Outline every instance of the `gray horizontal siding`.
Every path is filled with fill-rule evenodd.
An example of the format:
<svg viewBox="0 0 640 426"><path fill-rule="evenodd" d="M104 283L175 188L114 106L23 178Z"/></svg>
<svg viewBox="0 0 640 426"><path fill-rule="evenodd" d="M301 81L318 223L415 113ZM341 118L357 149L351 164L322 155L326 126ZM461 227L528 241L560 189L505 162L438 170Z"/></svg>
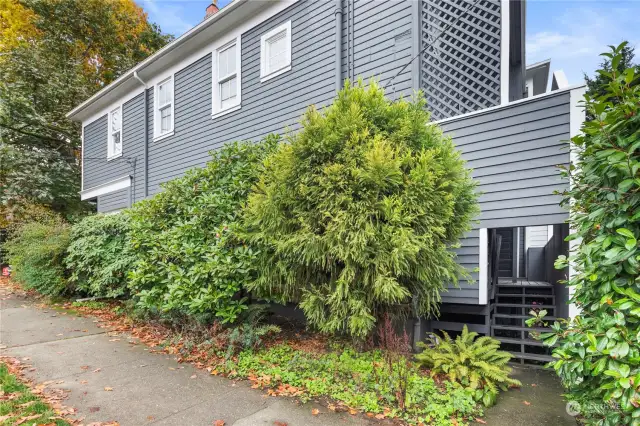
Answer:
<svg viewBox="0 0 640 426"><path fill-rule="evenodd" d="M474 271L479 266L479 232L477 229L469 232L460 240L460 247L453 250L457 257L457 263L465 267L474 281L473 283L466 280L462 280L458 283L458 287L450 285L447 292L441 294L443 303L455 303L478 304L478 273Z"/></svg>
<svg viewBox="0 0 640 426"><path fill-rule="evenodd" d="M568 217L568 212L559 206L562 197L553 192L568 189L568 182L562 178L557 166L569 164L569 154L566 142L569 138L569 92L562 92L557 94L465 117L445 121L440 124L446 134L451 136L479 185L481 211L476 229L555 224L563 223ZM476 230L461 240L461 247L455 250L458 256L458 263L471 271L479 267L479 242ZM445 303L478 303L477 283L471 286L463 281L457 289L451 289L442 296ZM477 273L470 272L477 279Z"/></svg>
<svg viewBox="0 0 640 426"><path fill-rule="evenodd" d="M129 207L129 189L128 188L120 190L107 194L101 195L97 197L97 211L100 213L105 213L123 209Z"/></svg>
<svg viewBox="0 0 640 426"><path fill-rule="evenodd" d="M203 166L210 158L209 151L220 148L224 143L240 140L258 140L271 133L285 133L286 129L293 131L299 128L299 119L310 104L320 108L331 102L335 94L334 78L335 74L335 38L327 35L334 35L335 27L333 3L325 2L299 1L275 16L255 27L242 35L241 71L242 106L239 110L217 118L211 119L212 97L212 64L211 55L207 55L175 74L175 123L173 136L149 144L149 194L159 192L159 184L180 176L189 168ZM260 38L262 34L288 20L292 20L292 70L263 83L260 80ZM153 111L149 108L149 139L153 139ZM149 91L149 105L153 105L153 92Z"/></svg>
<svg viewBox="0 0 640 426"><path fill-rule="evenodd" d="M568 188L568 182L561 177L558 166L569 164L569 154L567 141L569 137L569 92L562 92L557 94L482 113L443 122L441 126L446 134L450 135L479 184L481 213L479 227L491 228L563 223L569 213L560 206L561 197L553 193Z"/></svg>
<svg viewBox="0 0 640 426"><path fill-rule="evenodd" d="M144 143L143 96L141 94L123 104L122 109L123 120L122 127L123 155L107 162L108 125L107 114L86 125L84 129L84 147L83 158L84 164L83 189L89 189L127 175L134 175L133 162L135 158L135 177L136 199L140 199L143 195L143 186L144 166L143 155Z"/></svg>
<svg viewBox="0 0 640 426"><path fill-rule="evenodd" d="M353 0L351 12L352 17L348 12L347 1L343 5L343 38L342 49L343 79L350 77L354 79L361 77L365 82L372 78L378 80L381 86L385 85L411 60L412 50L412 34L413 30L412 2L407 0L387 1ZM396 77L386 90L387 95L392 99L396 99L402 96L407 97L413 95L412 67L408 66L401 74ZM353 33L349 34L347 28L347 19L353 21ZM351 48L349 48L349 36L351 40ZM349 73L349 64L351 60L351 70Z"/></svg>

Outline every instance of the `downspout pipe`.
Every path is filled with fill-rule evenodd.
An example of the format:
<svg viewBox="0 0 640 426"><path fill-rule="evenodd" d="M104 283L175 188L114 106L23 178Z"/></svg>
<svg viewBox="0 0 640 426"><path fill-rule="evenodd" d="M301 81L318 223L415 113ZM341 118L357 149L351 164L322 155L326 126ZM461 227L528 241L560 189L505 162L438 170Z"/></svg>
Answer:
<svg viewBox="0 0 640 426"><path fill-rule="evenodd" d="M336 36L336 44L335 59L336 73L335 82L336 92L339 92L342 88L342 40L343 36L342 31L342 16L343 0L335 0L335 14Z"/></svg>
<svg viewBox="0 0 640 426"><path fill-rule="evenodd" d="M143 180L143 192L144 198L148 198L148 113L147 90L147 84L141 79L136 71L133 72L133 77L139 81L144 88L143 98L144 108L144 139L143 162L144 167ZM134 182L134 187L133 189L135 193L135 179Z"/></svg>

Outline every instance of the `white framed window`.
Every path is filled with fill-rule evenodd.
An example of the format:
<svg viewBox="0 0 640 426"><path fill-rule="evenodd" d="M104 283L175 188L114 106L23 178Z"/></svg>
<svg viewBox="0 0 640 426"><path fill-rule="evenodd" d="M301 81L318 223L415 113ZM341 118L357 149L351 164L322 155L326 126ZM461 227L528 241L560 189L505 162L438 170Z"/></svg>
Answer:
<svg viewBox="0 0 640 426"><path fill-rule="evenodd" d="M108 113L108 135L107 158L108 160L122 156L122 106L120 105Z"/></svg>
<svg viewBox="0 0 640 426"><path fill-rule="evenodd" d="M291 68L291 20L268 32L261 37L261 81L265 81L290 70Z"/></svg>
<svg viewBox="0 0 640 426"><path fill-rule="evenodd" d="M218 47L214 48L212 57L213 63L213 95L212 116L216 117L239 109L241 104L241 52L240 35L232 40L225 43Z"/></svg>
<svg viewBox="0 0 640 426"><path fill-rule="evenodd" d="M174 78L172 76L155 85L154 97L155 101L154 124L154 140L164 138L172 135L174 130Z"/></svg>

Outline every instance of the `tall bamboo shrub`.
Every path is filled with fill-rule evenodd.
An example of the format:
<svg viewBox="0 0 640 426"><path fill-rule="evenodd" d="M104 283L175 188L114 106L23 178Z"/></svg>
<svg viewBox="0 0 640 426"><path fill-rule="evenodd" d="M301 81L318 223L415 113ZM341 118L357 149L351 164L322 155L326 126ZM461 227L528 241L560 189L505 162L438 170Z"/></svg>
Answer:
<svg viewBox="0 0 640 426"><path fill-rule="evenodd" d="M450 138L444 136L438 126L430 124L423 100L390 102L374 81L366 87L361 82L353 86L348 84L338 95L333 104L321 113L312 107L303 116L301 129L267 159L256 190L250 195L245 214L243 239L259 250L256 279L248 283L248 288L260 296L281 301L298 302L310 324L325 332L346 332L353 336L363 337L372 331L378 318L385 312L409 311L425 315L436 310L446 283L455 283L466 273L455 261L451 248L470 227L471 219L477 212L475 186Z"/></svg>

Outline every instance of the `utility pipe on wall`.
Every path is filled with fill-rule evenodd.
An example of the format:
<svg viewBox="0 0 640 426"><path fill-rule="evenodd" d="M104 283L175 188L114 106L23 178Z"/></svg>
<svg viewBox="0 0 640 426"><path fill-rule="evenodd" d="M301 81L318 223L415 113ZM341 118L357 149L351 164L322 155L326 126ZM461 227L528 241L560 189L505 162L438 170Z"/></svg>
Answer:
<svg viewBox="0 0 640 426"><path fill-rule="evenodd" d="M335 84L336 88L336 92L340 91L342 87L342 19L342 14L343 0L335 0L335 14L336 36L336 50L335 55L336 77Z"/></svg>
<svg viewBox="0 0 640 426"><path fill-rule="evenodd" d="M141 79L136 70L133 73L134 78L138 80L142 84L144 88L143 96L144 110L144 139L143 162L144 167L143 180L143 195L146 199L148 195L148 113L147 90L147 84ZM135 191L135 185L133 190Z"/></svg>

